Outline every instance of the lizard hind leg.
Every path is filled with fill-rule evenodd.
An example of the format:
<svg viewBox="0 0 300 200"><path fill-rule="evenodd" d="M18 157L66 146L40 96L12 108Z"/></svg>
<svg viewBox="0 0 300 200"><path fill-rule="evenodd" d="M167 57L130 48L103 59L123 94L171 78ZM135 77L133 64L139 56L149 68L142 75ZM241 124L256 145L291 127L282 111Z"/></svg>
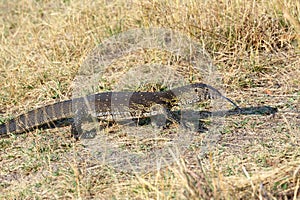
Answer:
<svg viewBox="0 0 300 200"><path fill-rule="evenodd" d="M91 114L89 114L87 110L89 110L84 106L79 106L81 107L77 107L77 108L74 113L75 113L73 120L74 120L71 126L71 133L73 137L77 140L82 139L87 139L94 138L96 135L98 128L99 124L97 118ZM87 129L84 128L87 127Z"/></svg>
<svg viewBox="0 0 300 200"><path fill-rule="evenodd" d="M77 140L82 139L91 139L96 137L97 131L99 128L99 124L97 119L92 117L88 117L88 119L82 120L83 119L79 117L75 117L73 122L71 125L71 133L73 137ZM87 124L89 128L87 130L83 128Z"/></svg>
<svg viewBox="0 0 300 200"><path fill-rule="evenodd" d="M79 140L83 132L81 126L83 124L79 124L74 121L73 123L72 121L71 128L71 133L72 137L73 137L77 140Z"/></svg>

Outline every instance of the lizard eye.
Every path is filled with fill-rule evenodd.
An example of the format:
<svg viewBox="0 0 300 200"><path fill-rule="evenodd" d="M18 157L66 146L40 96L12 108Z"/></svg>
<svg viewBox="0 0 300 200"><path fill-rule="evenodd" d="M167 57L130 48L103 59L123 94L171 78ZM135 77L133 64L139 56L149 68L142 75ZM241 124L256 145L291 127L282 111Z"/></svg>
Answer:
<svg viewBox="0 0 300 200"><path fill-rule="evenodd" d="M196 91L194 92L198 92L198 88L193 89Z"/></svg>

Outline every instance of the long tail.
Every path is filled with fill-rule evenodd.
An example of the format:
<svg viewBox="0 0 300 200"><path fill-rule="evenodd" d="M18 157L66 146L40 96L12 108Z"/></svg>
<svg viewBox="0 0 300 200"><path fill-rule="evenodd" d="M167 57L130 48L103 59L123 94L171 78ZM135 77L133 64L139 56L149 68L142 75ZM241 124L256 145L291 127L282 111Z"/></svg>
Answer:
<svg viewBox="0 0 300 200"><path fill-rule="evenodd" d="M67 118L71 117L73 112L72 111L72 100L67 100L65 101L59 102L54 104L39 108L20 115L10 120L5 123L0 125L0 137L6 135L10 133L15 133L17 134L32 130L33 129L41 125L48 124L56 120Z"/></svg>

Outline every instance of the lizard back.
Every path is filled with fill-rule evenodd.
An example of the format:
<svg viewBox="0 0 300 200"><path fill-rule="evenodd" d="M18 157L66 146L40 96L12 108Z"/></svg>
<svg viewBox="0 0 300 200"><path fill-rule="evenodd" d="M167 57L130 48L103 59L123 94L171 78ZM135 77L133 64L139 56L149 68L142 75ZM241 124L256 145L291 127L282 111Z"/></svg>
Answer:
<svg viewBox="0 0 300 200"><path fill-rule="evenodd" d="M59 102L39 108L35 109L9 120L5 123L0 125L0 136L6 135L9 133L22 133L36 128L44 124L50 124L54 121L69 118L79 119L79 127L80 125L80 118L87 114L90 114L101 119L109 119L109 117L114 118L117 114L121 115L125 118L129 118L148 117L149 109L156 104L163 105L165 108L170 109L174 106L180 105L191 104L205 100L212 99L221 98L229 102L237 108L239 108L233 101L223 95L216 89L209 85L201 83L192 84L176 88L163 92L108 92L100 93L65 101Z"/></svg>

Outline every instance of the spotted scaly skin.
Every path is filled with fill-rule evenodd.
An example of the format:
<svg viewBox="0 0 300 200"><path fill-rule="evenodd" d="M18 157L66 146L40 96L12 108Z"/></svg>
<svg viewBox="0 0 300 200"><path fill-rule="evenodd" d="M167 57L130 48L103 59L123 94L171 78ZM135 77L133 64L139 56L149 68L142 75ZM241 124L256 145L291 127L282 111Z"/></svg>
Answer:
<svg viewBox="0 0 300 200"><path fill-rule="evenodd" d="M223 95L216 89L209 85L202 83L196 83L192 84L172 89L172 90L161 92L109 92L99 93L79 98L59 102L39 108L30 111L20 115L0 125L0 136L6 136L9 134L18 134L30 131L44 125L49 125L58 120L73 118L74 122L72 125L71 131L74 137L77 138L82 134L81 129L83 118L88 115L99 118L101 120L105 120L117 118L130 119L135 118L150 117L152 114L150 108L155 105L160 105L169 110L174 106L191 104L211 99L221 98L231 103L234 107L239 108L233 101ZM94 108L91 110L90 105Z"/></svg>

